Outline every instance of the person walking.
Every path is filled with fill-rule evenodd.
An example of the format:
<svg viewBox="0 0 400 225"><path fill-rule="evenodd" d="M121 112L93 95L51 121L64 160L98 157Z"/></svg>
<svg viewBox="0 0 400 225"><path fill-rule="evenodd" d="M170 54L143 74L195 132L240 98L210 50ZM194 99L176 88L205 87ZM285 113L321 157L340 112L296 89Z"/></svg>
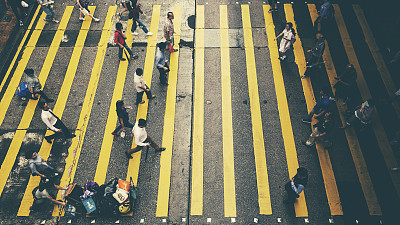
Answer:
<svg viewBox="0 0 400 225"><path fill-rule="evenodd" d="M99 22L101 20L98 18L96 18L91 14L89 8L88 10L89 0L77 0L77 5L79 6L80 14L79 20L81 21L85 21L85 18L83 18L87 15L92 18L95 22Z"/></svg>
<svg viewBox="0 0 400 225"><path fill-rule="evenodd" d="M347 103L351 98L356 87L357 74L355 69L353 65L352 64L348 64L345 69L343 73L339 76L334 78L338 81L334 85L335 90L336 90L335 94L335 98L339 99L343 99L343 104L347 104Z"/></svg>
<svg viewBox="0 0 400 225"><path fill-rule="evenodd" d="M116 110L118 118L120 125L118 125L112 133L112 135L116 136L116 137L121 135L117 132L122 128L124 134L126 131L126 127L132 128L135 126L129 122L129 115L127 111L127 109L131 109L133 108L129 106L125 107L124 103L122 100L118 100L116 103ZM124 136L123 134L122 136Z"/></svg>
<svg viewBox="0 0 400 225"><path fill-rule="evenodd" d="M27 97L34 100L37 100L36 94L38 94L44 98L45 100L45 102L49 103L54 102L54 100L47 97L47 95L41 90L42 86L37 76L35 75L34 74L34 70L32 69L25 69L24 72L26 75L25 79L28 85L29 91L29 93L27 93Z"/></svg>
<svg viewBox="0 0 400 225"><path fill-rule="evenodd" d="M147 15L144 13L143 12L140 7L142 5L137 2L134 8L133 7L132 18L133 22L131 30L133 36L134 35L140 35L136 31L138 25L146 34L146 36L150 36L154 34L153 33L148 31L148 30L146 27L139 19L140 14L143 14L147 19Z"/></svg>
<svg viewBox="0 0 400 225"><path fill-rule="evenodd" d="M325 37L321 34L319 34L319 36L314 47L306 52L312 52L312 57L310 61L307 64L308 66L305 72L301 77L303 79L310 76L315 70L315 68L317 68L321 62L322 58L325 48Z"/></svg>
<svg viewBox="0 0 400 225"><path fill-rule="evenodd" d="M287 193L287 199L283 201L285 202L283 203L291 204L289 203L294 203L299 196L300 194L305 188L307 184L308 180L308 172L306 168L301 167L297 169L297 174L285 185L285 189Z"/></svg>
<svg viewBox="0 0 400 225"><path fill-rule="evenodd" d="M285 54L288 49L290 49L290 48L292 44L295 39L296 32L295 31L293 28L293 24L291 22L287 22L289 23L286 23L285 28L274 40L278 39L279 37L283 36L280 42L279 53L280 57L278 58L282 61L285 60L287 56Z"/></svg>
<svg viewBox="0 0 400 225"><path fill-rule="evenodd" d="M168 65L167 64L165 56L166 44L167 43L162 42L157 44L155 59L155 64L160 74L160 83L163 85L168 85L167 80L167 74L170 70Z"/></svg>
<svg viewBox="0 0 400 225"><path fill-rule="evenodd" d="M136 105L145 103L144 99L142 102L142 100L143 94L146 93L148 99L150 100L156 97L156 95L152 95L150 88L147 86L143 78L143 71L141 68L137 68L135 73L134 76L134 82L135 88L137 92Z"/></svg>
<svg viewBox="0 0 400 225"><path fill-rule="evenodd" d="M16 18L19 22L19 26L22 27L24 24L22 20L23 20L23 18L27 16L26 9L26 8L30 6L24 1L22 0L5 0L6 5L8 5L12 10Z"/></svg>
<svg viewBox="0 0 400 225"><path fill-rule="evenodd" d="M135 125L133 129L133 133L135 140L136 147L125 152L126 155L129 159L134 158L130 155L136 152L140 151L146 146L150 146L154 148L157 152L161 152L167 149L163 147L159 147L147 133L145 128L147 123L145 119L139 119L135 124Z"/></svg>
<svg viewBox="0 0 400 225"><path fill-rule="evenodd" d="M318 120L321 116L325 115L326 112L328 112L328 108L330 101L330 99L327 93L327 89L325 88L324 88L320 90L320 96L318 100L317 99L316 104L310 112L309 112L307 117L302 119L302 122L305 123L311 124L311 119L314 118Z"/></svg>
<svg viewBox="0 0 400 225"><path fill-rule="evenodd" d="M307 147L311 147L315 145L315 140L320 140L323 145L324 143L324 147L330 147L331 143L326 138L327 135L333 127L333 122L331 118L331 112L326 112L324 116L324 120L319 122L314 125L314 129L310 135L309 136L308 140L302 143Z"/></svg>
<svg viewBox="0 0 400 225"><path fill-rule="evenodd" d="M50 0L37 0L40 5L42 6L43 10L47 15L43 20L46 24L47 23L51 21L55 23L59 23L59 21L55 19L55 13L52 6L54 3L54 1Z"/></svg>
<svg viewBox="0 0 400 225"><path fill-rule="evenodd" d="M138 58L138 56L134 55L130 47L126 44L125 40L126 38L124 34L122 32L123 25L119 22L116 23L116 28L115 32L114 41L119 47L119 52L118 56L120 61L124 61L127 59L123 58L123 54L124 48L127 50L132 60Z"/></svg>
<svg viewBox="0 0 400 225"><path fill-rule="evenodd" d="M314 24L314 26L317 30L317 31L325 34L327 30L326 28L334 18L334 9L332 4L330 0L323 0L323 4L321 6L320 10L317 12L319 16L317 18Z"/></svg>
<svg viewBox="0 0 400 225"><path fill-rule="evenodd" d="M352 116L346 121L345 125L341 126L340 129L345 129L353 125L360 126L369 124L372 118L374 111L374 101L371 99L366 100L361 106L357 107Z"/></svg>
<svg viewBox="0 0 400 225"><path fill-rule="evenodd" d="M173 12L168 12L167 15L167 19L164 26L163 30L164 32L164 36L167 41L167 42L169 45L169 50L170 52L174 52L178 51L178 49L174 49L174 38L173 34L175 33L174 31L174 27L173 22L174 16Z"/></svg>
<svg viewBox="0 0 400 225"><path fill-rule="evenodd" d="M121 17L123 13L128 11L130 12L133 10L133 6L135 6L137 2L137 0L121 0L121 2L124 7L120 13L117 13L117 16L120 17Z"/></svg>
<svg viewBox="0 0 400 225"><path fill-rule="evenodd" d="M33 205L29 208L32 211L38 211L40 208L44 203L49 201L57 205L66 206L66 203L58 200L56 200L49 194L47 190L54 187L55 188L59 190L68 190L68 188L64 188L58 185L54 184L55 183L51 179L45 178L41 178L41 180L38 187L33 190L32 192L34 199Z"/></svg>
<svg viewBox="0 0 400 225"><path fill-rule="evenodd" d="M45 178L47 177L50 178L54 177L59 175L55 170L54 168L48 165L46 160L45 160L38 154L36 150L30 150L25 154L25 158L29 160L28 161L29 167L33 176L39 176Z"/></svg>
<svg viewBox="0 0 400 225"><path fill-rule="evenodd" d="M271 7L269 11L268 11L269 13L276 12L278 11L277 0L270 0L268 1L270 5L270 7Z"/></svg>
<svg viewBox="0 0 400 225"><path fill-rule="evenodd" d="M47 103L43 102L39 102L38 105L41 110L42 108L41 118L42 120L50 130L54 131L55 133L51 135L45 137L45 139L48 143L52 143L52 139L58 138L61 133L61 131L66 139L67 139L75 137L75 134L72 134L70 131L59 118L55 115L47 104Z"/></svg>

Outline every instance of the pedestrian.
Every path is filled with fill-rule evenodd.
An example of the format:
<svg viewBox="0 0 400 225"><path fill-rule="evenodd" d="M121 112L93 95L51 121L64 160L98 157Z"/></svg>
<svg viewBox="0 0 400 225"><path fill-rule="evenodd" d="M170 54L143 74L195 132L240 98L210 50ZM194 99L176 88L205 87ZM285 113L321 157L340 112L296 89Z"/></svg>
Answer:
<svg viewBox="0 0 400 225"><path fill-rule="evenodd" d="M307 184L308 180L308 172L306 168L301 167L297 169L297 174L285 185L285 189L287 193L287 197L289 197L283 202L288 204L290 203L294 203L299 196L299 195L305 188Z"/></svg>
<svg viewBox="0 0 400 225"><path fill-rule="evenodd" d="M323 4L321 6L320 10L318 11L317 12L319 16L317 18L314 24L314 26L317 30L319 32L325 33L325 32L327 29L326 28L334 18L334 9L332 4L330 0L323 0Z"/></svg>
<svg viewBox="0 0 400 225"><path fill-rule="evenodd" d="M330 104L330 99L327 93L327 89L326 88L322 88L320 91L320 96L316 102L316 104L310 112L309 112L307 117L302 119L302 122L311 124L311 119L314 118L318 120L320 118L327 112L328 112L329 102Z"/></svg>
<svg viewBox="0 0 400 225"><path fill-rule="evenodd" d="M286 52L290 47L295 39L296 32L295 31L293 28L293 24L291 22L287 22L289 23L286 23L285 28L274 40L278 39L279 37L283 36L280 42L279 53L280 57L278 58L282 61L285 60L287 56L285 54Z"/></svg>
<svg viewBox="0 0 400 225"><path fill-rule="evenodd" d="M46 24L47 23L51 21L55 23L59 23L59 21L55 19L55 13L53 9L53 7L54 1L50 0L37 0L40 5L42 6L43 10L47 15L43 20Z"/></svg>
<svg viewBox="0 0 400 225"><path fill-rule="evenodd" d="M25 69L24 72L26 74L25 79L28 86L29 92L28 94L27 92L27 97L34 100L37 100L36 94L38 94L41 96L45 99L45 102L49 103L54 102L54 100L47 97L47 95L41 90L42 86L38 78L34 73L34 70L32 69Z"/></svg>
<svg viewBox="0 0 400 225"><path fill-rule="evenodd" d="M324 147L330 147L331 145L330 141L326 138L327 135L331 130L333 126L333 122L331 118L331 112L326 112L324 116L324 117L323 121L320 121L313 126L314 128L307 141L303 142L304 146L311 147L315 145L315 141L318 140L323 144L324 144Z"/></svg>
<svg viewBox="0 0 400 225"><path fill-rule="evenodd" d="M45 102L39 102L38 105L42 110L41 114L41 118L42 120L50 130L54 131L55 133L51 135L45 137L45 139L48 143L52 143L52 140L59 137L62 132L64 136L67 139L75 137L75 134L72 134L69 129L65 126L63 122L56 116Z"/></svg>
<svg viewBox="0 0 400 225"><path fill-rule="evenodd" d="M127 59L123 58L123 54L124 48L128 51L130 55L130 59L136 59L139 57L135 55L134 55L130 47L126 44L125 40L126 38L124 34L122 32L123 25L119 22L117 22L116 25L116 27L114 41L119 47L119 52L118 56L120 61L124 61Z"/></svg>
<svg viewBox="0 0 400 225"><path fill-rule="evenodd" d="M22 20L27 16L26 9L26 8L30 6L24 1L22 0L5 0L6 5L8 5L12 10L16 18L19 22L19 26L21 27L24 25Z"/></svg>
<svg viewBox="0 0 400 225"><path fill-rule="evenodd" d="M275 12L278 11L277 2L277 0L270 0L268 1L269 3L271 8L270 9L268 12L271 13L275 11Z"/></svg>
<svg viewBox="0 0 400 225"><path fill-rule="evenodd" d="M122 100L118 100L116 103L116 110L118 118L119 123L120 123L112 133L112 135L117 136L115 137L119 136L118 131L122 128L124 134L126 131L126 127L132 128L135 126L129 122L129 115L127 111L127 109L132 109L132 107L131 106L127 106L125 107L124 103ZM121 136L125 136L123 135L121 135Z"/></svg>
<svg viewBox="0 0 400 225"><path fill-rule="evenodd" d="M321 65L319 65L323 59L322 57L325 49L325 39L324 35L320 34L319 34L315 45L314 48L311 49L306 52L311 52L312 54L311 60L308 62L307 63L308 66L305 72L301 77L303 79L310 76L310 75L314 73L315 69Z"/></svg>
<svg viewBox="0 0 400 225"><path fill-rule="evenodd" d="M137 92L136 105L145 103L144 99L142 102L142 98L144 93L145 92L148 99L150 100L156 97L156 95L152 95L150 88L147 86L143 78L143 71L141 68L137 68L135 73L134 76L134 82L135 88Z"/></svg>
<svg viewBox="0 0 400 225"><path fill-rule="evenodd" d="M372 118L372 116L374 112L374 101L371 99L366 100L361 106L356 107L356 110L355 110L353 115L349 118L343 126L339 127L340 129L344 129L349 127L353 125L355 125L358 127L369 124Z"/></svg>
<svg viewBox="0 0 400 225"><path fill-rule="evenodd" d="M141 7L141 4L139 4L138 1L132 11L132 18L133 22L131 30L132 34L137 36L138 34L139 36L138 32L135 32L135 31L138 25L146 34L146 36L150 36L154 34L153 33L148 31L148 30L146 27L139 19L140 14L143 14L147 19L147 15L144 13L143 12L140 7Z"/></svg>
<svg viewBox="0 0 400 225"><path fill-rule="evenodd" d="M173 12L168 12L167 15L167 19L164 26L163 30L164 32L164 36L167 41L167 42L169 45L169 50L170 52L174 52L178 51L178 49L174 49L174 38L173 34L175 33L174 31L174 27L173 22L174 16Z"/></svg>
<svg viewBox="0 0 400 225"><path fill-rule="evenodd" d="M348 64L345 69L341 76L335 77L337 81L334 86L335 90L336 90L335 94L335 98L337 99L341 99L343 100L343 104L347 104L347 103L352 96L355 88L356 88L356 84L357 74L355 69L353 65L352 64Z"/></svg>
<svg viewBox="0 0 400 225"><path fill-rule="evenodd" d="M32 211L36 211L40 209L40 208L44 203L49 201L57 205L66 206L66 203L58 200L55 200L53 196L52 196L48 193L48 189L53 188L53 187L59 190L66 190L69 188L64 188L58 185L54 184L54 183L51 179L47 178L41 178L41 180L38 187L33 190L32 192L34 199L33 205L29 208Z"/></svg>
<svg viewBox="0 0 400 225"><path fill-rule="evenodd" d="M155 64L160 74L160 83L163 85L168 85L167 80L167 74L170 70L168 65L167 64L165 56L166 44L167 43L161 42L157 44L155 59Z"/></svg>
<svg viewBox="0 0 400 225"><path fill-rule="evenodd" d="M126 155L129 159L134 158L130 155L136 152L140 151L146 146L150 146L154 148L157 152L161 152L167 149L166 148L160 147L159 147L147 133L145 128L147 123L145 119L139 119L135 124L134 129L133 127L133 132L135 140L136 147L125 152Z"/></svg>
<svg viewBox="0 0 400 225"><path fill-rule="evenodd" d="M133 6L135 6L137 2L137 0L121 0L121 2L124 7L120 13L117 13L117 16L120 17L121 17L123 13L128 11L130 12L133 10Z"/></svg>
<svg viewBox="0 0 400 225"><path fill-rule="evenodd" d="M29 167L33 176L39 176L45 178L52 178L59 175L55 170L54 168L48 165L46 160L45 160L38 154L36 150L30 150L25 154L25 158L29 160L28 161Z"/></svg>
<svg viewBox="0 0 400 225"><path fill-rule="evenodd" d="M101 20L98 18L96 18L91 14L89 8L88 10L89 0L77 0L77 5L79 6L80 14L79 20L81 21L85 21L85 18L83 18L87 15L92 18L95 22L99 22Z"/></svg>

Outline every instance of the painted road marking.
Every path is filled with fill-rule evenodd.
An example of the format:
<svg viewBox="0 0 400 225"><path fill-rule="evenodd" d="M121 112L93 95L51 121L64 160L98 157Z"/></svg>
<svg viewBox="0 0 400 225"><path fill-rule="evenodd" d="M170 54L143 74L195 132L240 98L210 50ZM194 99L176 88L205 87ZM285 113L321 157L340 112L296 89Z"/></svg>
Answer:
<svg viewBox="0 0 400 225"><path fill-rule="evenodd" d="M85 97L79 119L76 131L75 132L76 137L73 138L71 145L68 150L68 156L65 161L66 165L65 166L64 172L60 182L60 186L68 185L73 182L83 143L86 131L91 113L92 107L98 84L104 59L106 53L108 40L110 33L112 22L113 15L115 14L117 7L115 6L109 6L107 14L98 47L95 61L93 65L91 76L87 89ZM53 210L53 216L59 216L59 211L56 205ZM59 191L56 199L61 199L61 191Z"/></svg>
<svg viewBox="0 0 400 225"><path fill-rule="evenodd" d="M249 94L252 125L253 143L255 162L259 204L260 214L268 215L272 215L272 208L271 204L269 184L266 159L263 130L259 97L256 66L252 33L252 29L249 9L249 5L241 5L242 12L243 30L244 42L246 58L246 62Z"/></svg>
<svg viewBox="0 0 400 225"><path fill-rule="evenodd" d="M0 173L0 197L3 190L9 175L15 162L17 156L19 152L21 145L34 114L36 106L37 106L38 100L29 100L29 101L25 109L24 113L13 138L6 156L1 166ZM44 87L52 65L59 47L61 40L70 17L72 12L73 6L67 6L65 10L64 14L49 49L45 60L42 67L39 77L40 82ZM40 20L41 22L37 26L43 28L44 24L41 24L44 20ZM14 94L14 93L8 93L11 94L10 101ZM24 70L21 67L21 76ZM4 100L10 96L5 96ZM9 89L8 87L6 94ZM38 35L39 33L35 34Z"/></svg>
<svg viewBox="0 0 400 225"><path fill-rule="evenodd" d="M365 161L355 132L353 128L347 128L345 132L349 147L355 166L364 195L369 211L371 215L381 215L376 213L381 213L381 211L373 185L371 179L369 175L368 169ZM326 42L326 46L325 51L323 57L325 61L325 66L329 79L333 92L335 92L333 86L336 82L334 79L337 75L330 52L328 43ZM343 124L345 121L344 113L348 108L339 102L341 101L337 101L337 107L340 113L339 114ZM315 5L312 4L308 4L310 14L312 21L315 21L318 15Z"/></svg>
<svg viewBox="0 0 400 225"><path fill-rule="evenodd" d="M293 133L288 106L280 62L279 63L278 56L279 58L278 48L274 40L275 36L275 27L273 23L272 14L267 12L271 7L268 5L263 5L265 22L265 27L267 32L268 42L273 73L277 100L282 132L284 143L289 174L289 178L291 178L296 174L297 168L299 168L296 149L294 141ZM294 204L296 215L296 217L308 217L308 213L307 208L304 192L302 192L297 200Z"/></svg>
<svg viewBox="0 0 400 225"><path fill-rule="evenodd" d="M343 212L335 178L332 167L328 151L325 150L322 145L317 142L316 147L319 159L325 187L327 197L331 213L334 216L339 215L343 215ZM306 62L304 52L300 38L299 36L294 44L294 49L295 61L298 66L299 71L300 75L304 74L305 70ZM304 94L307 106L308 112L312 109L316 103L310 79L301 79ZM293 9L291 4L284 4L284 8L286 16L286 20L293 23L293 27L296 31L297 29L296 23L294 19ZM316 122L314 119L311 129Z"/></svg>
<svg viewBox="0 0 400 225"><path fill-rule="evenodd" d="M168 86L165 112L163 129L162 146L167 149L161 153L160 164L160 170L158 192L157 202L156 217L168 217L168 212L169 196L171 172L171 165L172 153L174 130L175 113L176 93L177 79L178 67L179 51L170 54L170 70L168 80ZM174 22L175 33L174 37L175 43L175 48L178 47L179 48L181 28L182 5L174 5L174 13L175 17Z"/></svg>
<svg viewBox="0 0 400 225"><path fill-rule="evenodd" d="M222 123L223 145L223 153L224 187L224 211L225 217L236 217L236 201L235 182L234 159L233 133L232 118L232 110L231 87L230 61L229 42L229 32L227 6L225 5L220 5L220 29L221 51L221 86L222 108L221 106L222 114Z"/></svg>
<svg viewBox="0 0 400 225"><path fill-rule="evenodd" d="M204 44L205 22L205 9L204 5L197 5L196 8L195 54L195 75L193 105L193 113L192 156L192 169L191 202L191 215L203 215L203 152L204 130Z"/></svg>
<svg viewBox="0 0 400 225"><path fill-rule="evenodd" d="M68 65L67 71L55 105L53 112L61 119L64 110L76 72L83 48L92 19L90 18L83 22L72 54L71 59ZM32 194L33 189L38 186L40 181L40 177L31 175L26 189L23 198L21 202L17 216L29 216L30 212L29 208L33 203L34 200ZM46 160L48 158L54 142L50 144L43 140L39 153L42 158ZM89 6L89 10L94 13L96 6ZM54 132L47 130L45 136L49 135Z"/></svg>

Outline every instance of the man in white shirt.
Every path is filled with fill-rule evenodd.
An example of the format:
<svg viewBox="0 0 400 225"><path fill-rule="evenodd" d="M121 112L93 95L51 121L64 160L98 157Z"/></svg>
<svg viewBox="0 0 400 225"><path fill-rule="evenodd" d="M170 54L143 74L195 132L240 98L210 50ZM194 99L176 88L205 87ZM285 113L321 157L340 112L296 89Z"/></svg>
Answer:
<svg viewBox="0 0 400 225"><path fill-rule="evenodd" d="M146 101L143 100L142 102L142 98L145 91L146 94L148 99L150 100L156 97L156 95L152 95L151 91L147 85L146 84L143 78L143 71L141 68L137 68L135 73L134 76L134 85L137 92L137 94L136 105L141 104L142 104Z"/></svg>
<svg viewBox="0 0 400 225"><path fill-rule="evenodd" d="M150 146L154 148L156 151L160 152L165 150L167 148L160 147L162 148L159 147L147 133L145 129L147 122L143 119L139 119L135 124L134 128L133 129L133 133L135 140L136 147L125 152L125 153L129 159L134 158L130 155L141 150L146 146Z"/></svg>
<svg viewBox="0 0 400 225"><path fill-rule="evenodd" d="M75 137L63 123L52 111L47 104L48 103L42 102L38 102L38 107L42 109L41 117L42 121L46 124L49 129L55 132L54 134L45 137L45 138L48 143L52 143L52 139L54 139L59 136L62 132L63 133L65 138L71 138Z"/></svg>

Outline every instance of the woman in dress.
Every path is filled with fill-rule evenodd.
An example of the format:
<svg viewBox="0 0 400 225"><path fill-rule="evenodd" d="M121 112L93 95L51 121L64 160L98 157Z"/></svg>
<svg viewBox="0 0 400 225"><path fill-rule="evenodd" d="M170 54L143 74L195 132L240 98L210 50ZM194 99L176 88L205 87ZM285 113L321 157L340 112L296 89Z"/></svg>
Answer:
<svg viewBox="0 0 400 225"><path fill-rule="evenodd" d="M286 59L286 55L285 54L286 52L290 47L294 39L296 34L294 28L293 30L293 25L291 22L287 22L285 28L274 40L275 40L282 36L283 36L280 43L279 52L280 57L278 58L282 61Z"/></svg>

